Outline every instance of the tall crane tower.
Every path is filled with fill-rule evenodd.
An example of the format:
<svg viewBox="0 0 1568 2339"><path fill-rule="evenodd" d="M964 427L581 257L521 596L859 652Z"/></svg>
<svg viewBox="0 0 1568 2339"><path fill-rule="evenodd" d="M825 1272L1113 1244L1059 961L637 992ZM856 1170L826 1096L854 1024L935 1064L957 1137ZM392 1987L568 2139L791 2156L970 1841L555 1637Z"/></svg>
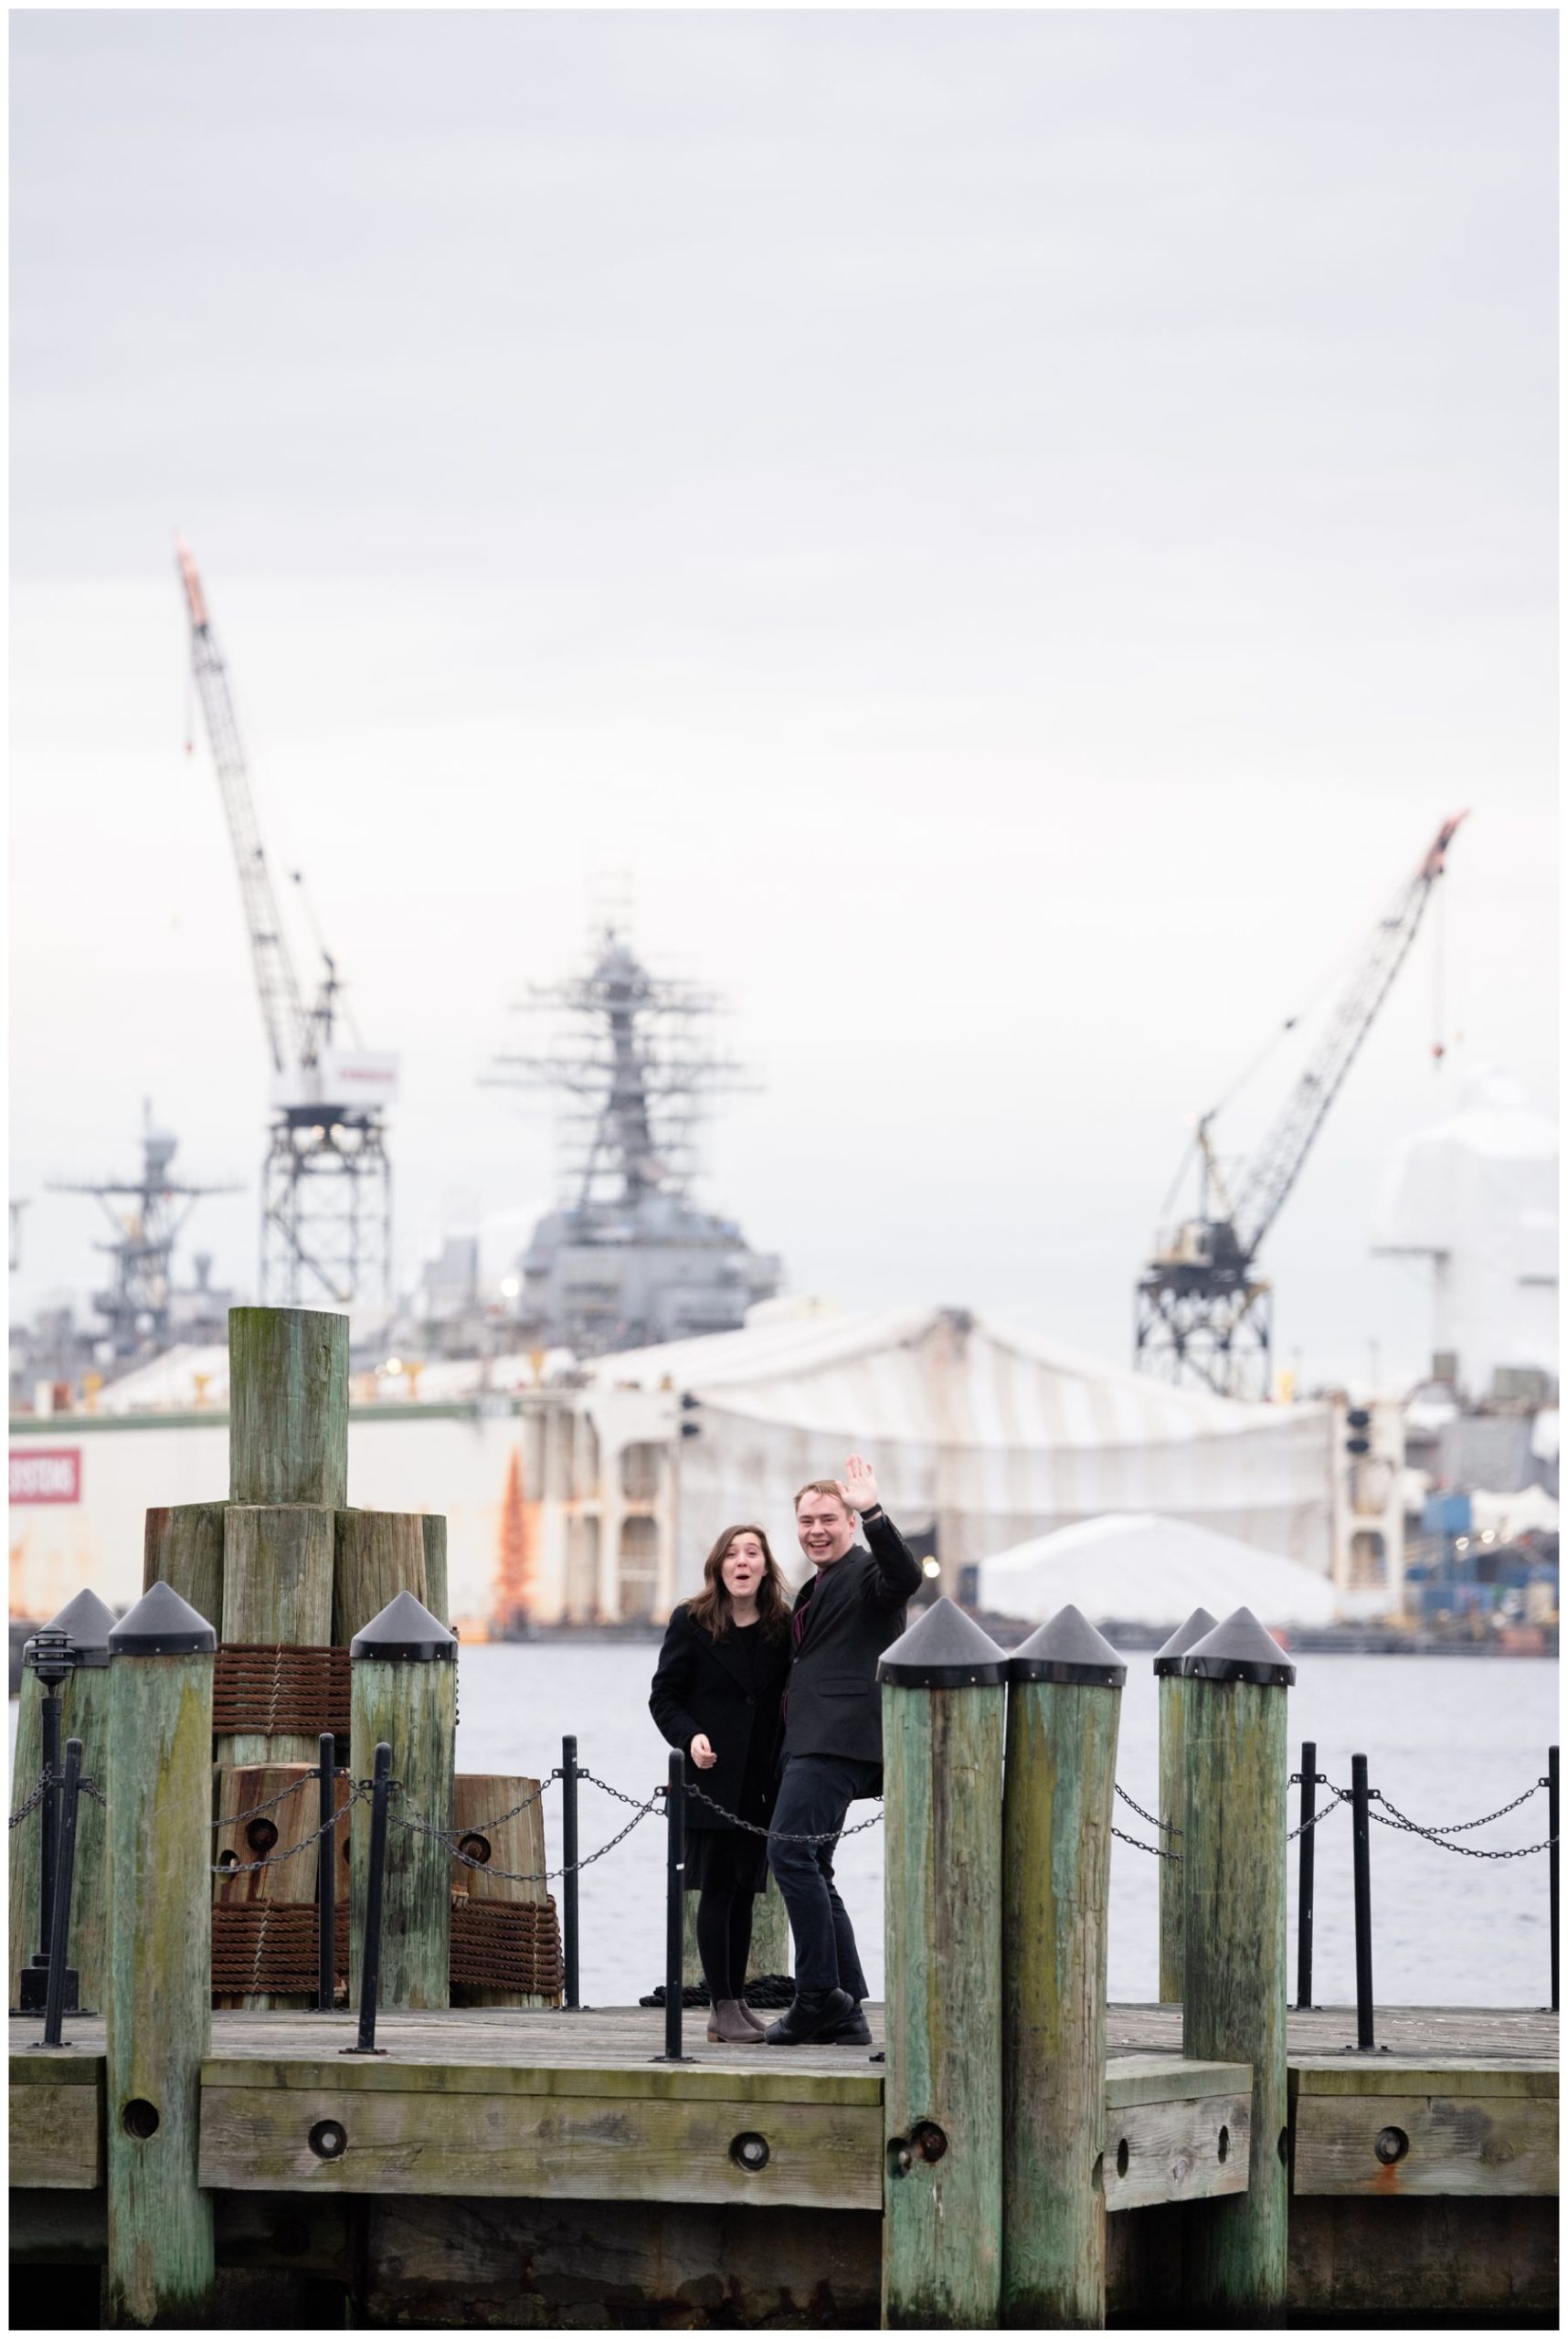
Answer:
<svg viewBox="0 0 1568 2339"><path fill-rule="evenodd" d="M1375 927L1319 1044L1266 1138L1234 1181L1226 1181L1210 1136L1218 1106L1198 1119L1194 1140L1199 1175L1197 1214L1161 1233L1137 1286L1134 1365L1150 1374L1237 1398L1266 1399L1272 1385L1272 1294L1256 1264L1262 1244L1297 1181L1319 1129L1415 938L1427 903L1445 869L1447 850L1465 813L1445 820L1418 865Z"/></svg>
<svg viewBox="0 0 1568 2339"><path fill-rule="evenodd" d="M338 1043L341 985L333 956L322 946L323 971L314 998L307 1000L292 963L258 821L225 661L216 637L194 556L184 541L176 538L176 556L189 618L194 684L200 701L233 846L265 1036L272 1066L269 1137L262 1174L260 1294L264 1304L326 1307L389 1301L391 1267L390 1175L384 1116L397 1094L397 1056Z"/></svg>

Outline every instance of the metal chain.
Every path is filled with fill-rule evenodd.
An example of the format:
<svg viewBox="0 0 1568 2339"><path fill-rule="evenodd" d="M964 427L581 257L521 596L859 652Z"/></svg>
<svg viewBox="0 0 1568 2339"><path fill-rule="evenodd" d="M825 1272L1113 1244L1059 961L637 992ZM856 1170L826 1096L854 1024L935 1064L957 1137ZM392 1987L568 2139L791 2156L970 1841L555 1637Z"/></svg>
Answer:
<svg viewBox="0 0 1568 2339"><path fill-rule="evenodd" d="M1115 1787L1115 1794L1142 1819L1161 1832L1180 1836L1184 1831L1172 1821L1161 1820L1138 1805L1118 1783Z"/></svg>
<svg viewBox="0 0 1568 2339"><path fill-rule="evenodd" d="M1393 1806L1379 1790L1370 1788L1368 1800L1384 1804L1384 1811L1369 1810L1369 1816L1401 1832L1411 1833L1457 1855L1496 1861L1530 1856L1551 1847L1559 1839L1552 1837L1532 1845L1503 1849L1461 1846L1448 1840L1448 1836L1486 1823L1482 1820L1463 1824L1463 1827L1443 1832L1418 1825ZM1529 1794L1518 1798L1515 1804L1503 1807L1510 1811L1527 1799Z"/></svg>
<svg viewBox="0 0 1568 2339"><path fill-rule="evenodd" d="M418 1832L440 1842L454 1860L486 1876L508 1881L548 1882L569 1874L577 1873L614 1850L658 1806L657 1796L641 1805L633 1805L633 1816L619 1833L593 1852L558 1869L535 1872L509 1871L471 1857L452 1847L449 1832L437 1827L410 1808L407 1815L389 1812L392 1822L408 1832ZM394 1793L403 1794L401 1782L391 1782ZM621 1802L631 1804L633 1800L610 1788Z"/></svg>
<svg viewBox="0 0 1568 2339"><path fill-rule="evenodd" d="M1531 1799L1548 1782L1539 1779L1534 1784L1499 1809L1472 1821L1440 1826L1431 1830L1421 1827L1418 1823L1407 1820L1402 1813L1397 1814L1398 1818L1417 1833L1436 1833L1446 1836L1472 1831L1510 1813ZM1369 1789L1369 1799L1383 1802L1390 1813L1397 1811L1380 1790Z"/></svg>
<svg viewBox="0 0 1568 2339"><path fill-rule="evenodd" d="M1183 1857L1181 1852L1169 1851L1159 1846L1145 1843L1113 1826L1110 1831L1113 1836L1150 1856L1165 1860L1180 1863Z"/></svg>
<svg viewBox="0 0 1568 2339"><path fill-rule="evenodd" d="M554 1778L561 1775L558 1770L535 1787L533 1792L509 1810L494 1816L445 1830L428 1826L423 1832L438 1835L449 1842L455 1857L459 1857L458 1847L463 1839L473 1835L492 1832L539 1802ZM488 1868L487 1863L476 1863L487 1867L487 1872L501 1875L504 1871Z"/></svg>
<svg viewBox="0 0 1568 2339"><path fill-rule="evenodd" d="M1287 1844L1294 1842L1304 1834L1314 1828L1343 1803L1348 1804L1351 1799L1349 1790L1330 1787L1332 1799L1314 1811L1313 1815L1289 1832L1286 1839ZM1315 1783L1330 1784L1323 1773L1316 1776ZM1299 1783L1298 1777L1292 1783Z"/></svg>
<svg viewBox="0 0 1568 2339"><path fill-rule="evenodd" d="M832 1843L881 1824L883 1813L880 1809L868 1819L853 1826L813 1834L795 1833L774 1829L744 1820L687 1780L684 1792L720 1815L732 1826L752 1835L770 1840L790 1841L811 1846Z"/></svg>
<svg viewBox="0 0 1568 2339"><path fill-rule="evenodd" d="M83 1774L79 1780L79 1792L89 1796L101 1809L108 1810L107 1799L94 1780Z"/></svg>
<svg viewBox="0 0 1568 2339"><path fill-rule="evenodd" d="M215 1829L239 1825L265 1813L307 1786L319 1784L321 1768L317 1765L260 1804L239 1813L226 1815L213 1820L210 1825ZM344 1766L336 1766L334 1771L334 1779L346 1777L350 1774Z"/></svg>
<svg viewBox="0 0 1568 2339"><path fill-rule="evenodd" d="M638 1799L611 1785L588 1770L579 1767L577 1774L579 1779L598 1786L600 1790L630 1807L641 1809L645 1806L639 1804Z"/></svg>
<svg viewBox="0 0 1568 2339"><path fill-rule="evenodd" d="M41 1804L54 1782L54 1773L47 1767L40 1774L37 1783L22 1805L10 1814L8 1825L10 1829L14 1829Z"/></svg>
<svg viewBox="0 0 1568 2339"><path fill-rule="evenodd" d="M223 1879L256 1872L294 1858L332 1832L342 1819L346 1817L355 1803L368 1798L371 1782L351 1783L349 1801L336 1809L330 1817L307 1836L283 1851L270 1854L248 1863L235 1862L229 1865L221 1861L211 1863L211 1872Z"/></svg>

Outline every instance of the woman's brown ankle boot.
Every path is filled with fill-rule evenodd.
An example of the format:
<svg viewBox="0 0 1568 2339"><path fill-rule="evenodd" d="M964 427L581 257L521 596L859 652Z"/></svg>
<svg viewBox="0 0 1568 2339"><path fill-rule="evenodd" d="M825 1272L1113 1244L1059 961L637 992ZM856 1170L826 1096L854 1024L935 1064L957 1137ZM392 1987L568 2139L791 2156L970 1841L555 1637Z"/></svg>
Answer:
<svg viewBox="0 0 1568 2339"><path fill-rule="evenodd" d="M710 2042L755 2045L761 2043L761 2034L747 2018L742 2003L733 1999L717 2000L713 2008L708 2029Z"/></svg>

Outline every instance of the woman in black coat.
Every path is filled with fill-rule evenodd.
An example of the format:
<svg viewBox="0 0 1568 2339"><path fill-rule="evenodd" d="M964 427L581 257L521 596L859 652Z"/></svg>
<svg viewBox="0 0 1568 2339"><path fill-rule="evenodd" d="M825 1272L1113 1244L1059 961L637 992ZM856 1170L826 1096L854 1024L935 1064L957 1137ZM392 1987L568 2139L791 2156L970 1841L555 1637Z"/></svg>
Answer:
<svg viewBox="0 0 1568 2339"><path fill-rule="evenodd" d="M776 1794L781 1707L790 1653L788 1589L760 1527L738 1525L723 1532L707 1558L702 1592L673 1611L648 1700L654 1720L666 1740L687 1753L706 1802L687 1797L685 1889L698 1890L696 1941L712 2006L707 2037L730 2043L760 2044L764 2030L743 1999L756 1896L768 1886L767 1840L736 1828L724 1813L765 1826Z"/></svg>

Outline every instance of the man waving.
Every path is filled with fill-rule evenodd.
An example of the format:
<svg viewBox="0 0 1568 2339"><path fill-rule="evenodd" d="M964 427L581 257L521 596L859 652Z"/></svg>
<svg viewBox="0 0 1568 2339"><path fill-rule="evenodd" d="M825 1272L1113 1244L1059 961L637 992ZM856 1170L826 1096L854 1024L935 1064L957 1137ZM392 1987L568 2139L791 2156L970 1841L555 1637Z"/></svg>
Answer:
<svg viewBox="0 0 1568 2339"><path fill-rule="evenodd" d="M770 1862L789 1914L796 1952L794 2003L765 2033L768 2044L869 2043L870 2032L859 2005L867 1991L850 1921L833 1881L833 1841L803 1842L789 1838L837 1836L853 1800L879 1794L882 1782L881 1706L875 1670L882 1653L904 1632L906 1604L921 1582L921 1567L881 1507L873 1469L864 1459L852 1455L843 1480L816 1480L800 1488L795 1502L798 1540L815 1570L796 1598L790 1621L793 1657L786 1691L782 1781L771 1823ZM867 1541L856 1541L857 1520Z"/></svg>

